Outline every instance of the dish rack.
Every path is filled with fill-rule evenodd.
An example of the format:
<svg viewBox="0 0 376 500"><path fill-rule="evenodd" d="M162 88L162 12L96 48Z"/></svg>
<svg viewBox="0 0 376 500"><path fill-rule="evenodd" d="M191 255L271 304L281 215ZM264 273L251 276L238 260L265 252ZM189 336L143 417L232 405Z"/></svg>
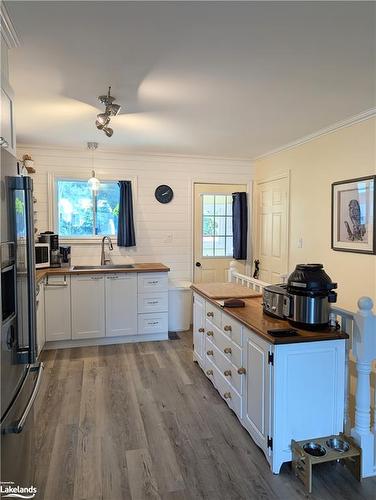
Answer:
<svg viewBox="0 0 376 500"><path fill-rule="evenodd" d="M359 482L361 479L361 450L352 438L341 433L342 434L329 436L311 440L295 441L291 440L292 458L292 467L295 474L303 483L308 493L312 493L312 466L319 463L342 460Z"/></svg>

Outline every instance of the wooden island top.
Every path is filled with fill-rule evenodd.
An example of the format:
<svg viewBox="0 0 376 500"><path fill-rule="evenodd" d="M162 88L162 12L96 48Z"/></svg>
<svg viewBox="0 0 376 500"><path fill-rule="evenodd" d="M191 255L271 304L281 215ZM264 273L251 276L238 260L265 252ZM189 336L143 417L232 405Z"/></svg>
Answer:
<svg viewBox="0 0 376 500"><path fill-rule="evenodd" d="M324 330L316 331L309 330L293 327L299 333L295 336L275 337L267 333L269 329L281 329L291 327L289 321L271 317L263 312L262 303L262 297L258 296L250 298L243 298L246 307L232 308L222 307L221 302L210 297L203 292L201 285L192 284L191 289L200 295L215 306L219 307L227 314L235 319L267 341L272 344L285 344L331 340L348 339L349 335L339 330L335 330L328 328Z"/></svg>
<svg viewBox="0 0 376 500"><path fill-rule="evenodd" d="M125 273L131 273L138 272L136 273L166 272L170 271L170 268L161 263L134 263L132 268L111 268L111 265L106 268L100 268L100 267L88 269L74 269L74 266L69 267L37 269L36 272L36 280L38 282L48 275L73 275L82 274Z"/></svg>

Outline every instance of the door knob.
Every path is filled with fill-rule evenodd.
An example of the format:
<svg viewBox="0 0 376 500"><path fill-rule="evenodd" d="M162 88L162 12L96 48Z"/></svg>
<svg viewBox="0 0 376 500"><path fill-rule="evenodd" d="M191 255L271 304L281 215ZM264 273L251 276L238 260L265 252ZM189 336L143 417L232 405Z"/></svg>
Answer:
<svg viewBox="0 0 376 500"><path fill-rule="evenodd" d="M195 263L196 267L201 267L201 263L199 262L197 262Z"/></svg>

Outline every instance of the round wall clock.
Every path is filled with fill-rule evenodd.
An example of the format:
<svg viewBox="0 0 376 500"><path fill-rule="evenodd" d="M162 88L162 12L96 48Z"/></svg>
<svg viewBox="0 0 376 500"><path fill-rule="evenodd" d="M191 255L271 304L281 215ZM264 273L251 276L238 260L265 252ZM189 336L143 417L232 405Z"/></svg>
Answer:
<svg viewBox="0 0 376 500"><path fill-rule="evenodd" d="M167 185L161 185L156 188L155 193L155 197L159 202L164 204L168 203L172 200L173 196L173 191L171 187Z"/></svg>

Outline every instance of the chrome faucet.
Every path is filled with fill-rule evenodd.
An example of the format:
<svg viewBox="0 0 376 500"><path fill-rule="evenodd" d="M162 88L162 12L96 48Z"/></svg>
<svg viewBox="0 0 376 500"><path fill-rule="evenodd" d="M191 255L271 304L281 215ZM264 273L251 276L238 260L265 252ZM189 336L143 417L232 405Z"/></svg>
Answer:
<svg viewBox="0 0 376 500"><path fill-rule="evenodd" d="M111 262L111 260L105 256L105 251L104 247L106 239L108 242L108 246L110 251L114 250L113 249L112 239L107 235L102 238L101 247L101 265L106 265L106 264Z"/></svg>

